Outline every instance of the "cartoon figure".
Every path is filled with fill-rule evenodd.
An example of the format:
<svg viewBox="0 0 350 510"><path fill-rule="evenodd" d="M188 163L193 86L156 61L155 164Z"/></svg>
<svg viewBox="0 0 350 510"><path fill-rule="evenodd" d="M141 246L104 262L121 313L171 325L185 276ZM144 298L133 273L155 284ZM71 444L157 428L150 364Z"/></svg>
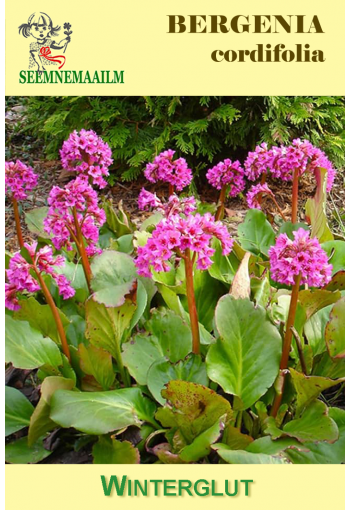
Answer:
<svg viewBox="0 0 350 510"><path fill-rule="evenodd" d="M51 57L43 56L48 55L52 52L48 48L56 50L64 48L64 52L71 39L69 34L73 33L68 30L72 27L66 22L64 26L67 37L57 43L51 38L59 36L60 26L54 26L52 20L46 13L40 12L35 12L28 17L28 22L19 26L19 33L26 37L32 36L37 41L30 43L29 56L29 69L36 67L39 72L46 71L44 66L61 64L59 68L65 63L65 56Z"/></svg>

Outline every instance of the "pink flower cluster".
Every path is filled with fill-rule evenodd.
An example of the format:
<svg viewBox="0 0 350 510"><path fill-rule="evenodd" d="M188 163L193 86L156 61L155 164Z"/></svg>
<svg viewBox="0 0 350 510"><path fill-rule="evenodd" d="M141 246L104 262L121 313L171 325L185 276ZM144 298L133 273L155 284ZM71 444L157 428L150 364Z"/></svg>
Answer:
<svg viewBox="0 0 350 510"><path fill-rule="evenodd" d="M44 220L44 226L45 230L48 234L52 234L52 241L56 249L61 249L64 245L68 251L72 249L71 241L77 235L73 213L73 208L76 211L77 219L84 237L87 242L86 250L88 255L92 255L100 251L96 246L99 238L99 228L105 223L106 219L104 210L98 207L98 196L95 190L89 185L87 180L83 177L79 177L71 181L63 188L55 186L51 189L48 200L49 208L47 217Z"/></svg>
<svg viewBox="0 0 350 510"><path fill-rule="evenodd" d="M269 151L265 142L261 146L257 146L254 152L249 152L245 164L245 173L248 179L252 180L256 180L264 173L270 172L273 177L281 179L285 181L291 181L295 170L298 169L300 175L306 172L314 173L317 168L325 168L327 171L327 192L329 192L332 188L336 172L328 158L323 151L318 148L313 146L308 140L295 139L290 146L273 146Z"/></svg>
<svg viewBox="0 0 350 510"><path fill-rule="evenodd" d="M146 210L155 209L163 213L166 218L174 214L182 214L188 215L196 209L196 202L194 196L188 197L180 198L175 194L170 196L167 203L163 203L156 195L142 188L138 198L138 205L140 210Z"/></svg>
<svg viewBox="0 0 350 510"><path fill-rule="evenodd" d="M310 238L310 233L301 228L293 232L294 238L293 242L286 234L279 235L274 246L269 249L271 276L272 279L280 283L288 285L294 285L296 277L301 273L301 278L300 285L307 284L312 287L323 287L331 280L332 272L332 265L328 263L328 258L327 254L321 247L317 238Z"/></svg>
<svg viewBox="0 0 350 510"><path fill-rule="evenodd" d="M256 185L251 187L246 196L247 204L249 208L261 209L261 205L259 201L263 195L269 195L274 196L273 192L270 189L266 183L262 184L258 184Z"/></svg>
<svg viewBox="0 0 350 510"><path fill-rule="evenodd" d="M177 191L180 191L188 185L189 185L192 179L192 172L184 158L179 158L175 160L173 158L175 151L169 149L161 153L154 159L153 163L148 163L145 170L144 174L147 180L153 183L160 181L166 182L174 186Z"/></svg>
<svg viewBox="0 0 350 510"><path fill-rule="evenodd" d="M5 306L11 310L17 310L20 308L17 293L25 291L32 293L36 292L40 290L40 285L32 274L34 267L41 275L42 273L51 275L58 287L60 295L62 295L64 299L68 299L75 294L75 290L71 287L69 282L64 275L56 273L55 266L64 266L65 260L62 256L53 257L52 248L49 246L42 247L36 254L37 242L35 242L30 245L25 242L24 247L27 249L32 260L32 264L26 261L19 251L12 257L9 264L9 268L6 272L8 283L5 283Z"/></svg>
<svg viewBox="0 0 350 510"><path fill-rule="evenodd" d="M26 192L33 190L36 187L38 179L38 175L34 173L33 169L31 167L27 166L19 160L16 160L16 162L5 162L5 181L6 191L10 191L13 197L17 200L22 200L26 198Z"/></svg>
<svg viewBox="0 0 350 510"><path fill-rule="evenodd" d="M109 175L108 167L113 163L112 154L111 150L108 144L103 141L93 130L88 131L83 129L78 133L74 130L63 144L60 154L63 168L69 171L75 171L92 178L92 183L96 185L101 189L105 187L107 183L104 178Z"/></svg>
<svg viewBox="0 0 350 510"><path fill-rule="evenodd" d="M237 159L234 163L229 159L225 159L224 161L219 163L215 166L207 171L206 176L210 184L217 189L221 190L223 186L228 185L230 186L229 196L234 197L244 190L245 185L244 180L244 170L241 166L240 162Z"/></svg>
<svg viewBox="0 0 350 510"><path fill-rule="evenodd" d="M152 277L151 270L152 266L157 273L163 271L167 272L171 269L167 262L175 252L179 257L184 254L187 249L197 255L197 268L203 270L207 269L212 263L211 257L216 252L211 246L211 241L214 235L221 241L223 251L223 255L227 255L232 249L233 242L225 226L220 222L215 222L214 218L211 214L207 213L203 215L197 214L184 217L176 214L162 220L156 227L151 236L144 247L138 247L138 254L135 263L139 275L148 277Z"/></svg>

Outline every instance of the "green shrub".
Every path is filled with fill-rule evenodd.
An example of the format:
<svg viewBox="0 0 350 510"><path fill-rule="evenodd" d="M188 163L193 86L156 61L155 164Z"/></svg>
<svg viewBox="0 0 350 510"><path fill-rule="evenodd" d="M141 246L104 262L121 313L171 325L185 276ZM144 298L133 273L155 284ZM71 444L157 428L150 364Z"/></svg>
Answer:
<svg viewBox="0 0 350 510"><path fill-rule="evenodd" d="M118 179L129 181L135 179L141 172L147 162L153 159L154 155L167 148L175 148L180 156L185 156L196 175L204 172L212 162L216 163L226 157L243 161L248 151L254 149L257 144L264 141L270 143L285 143L297 137L307 138L325 151L336 166L341 167L344 163L344 98L332 96L289 97L281 96L188 97L176 96L162 97L53 97L40 96L24 98L24 102L27 107L27 122L19 129L44 140L46 154L51 159L56 159L62 143L73 129L93 129L109 143L113 151L114 163L110 178L112 183Z"/></svg>

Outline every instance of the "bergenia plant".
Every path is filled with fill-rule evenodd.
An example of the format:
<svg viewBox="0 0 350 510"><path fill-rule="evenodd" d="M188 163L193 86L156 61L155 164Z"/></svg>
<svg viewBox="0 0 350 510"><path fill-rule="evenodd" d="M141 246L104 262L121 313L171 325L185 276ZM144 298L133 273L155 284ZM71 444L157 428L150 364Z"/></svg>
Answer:
<svg viewBox="0 0 350 510"><path fill-rule="evenodd" d="M108 169L113 162L111 149L107 143L102 140L94 131L82 129L79 133L75 131L71 133L68 139L64 142L60 153L62 165L65 170L76 172L88 178L90 183L97 186L101 189L107 185L105 178L110 174Z"/></svg>
<svg viewBox="0 0 350 510"><path fill-rule="evenodd" d="M88 256L89 257L100 251L97 245L99 237L99 228L105 223L106 217L104 210L98 206L98 197L97 192L93 189L84 176L80 176L71 181L63 188L55 186L51 189L48 200L49 208L47 216L44 220L45 231L52 236L52 241L56 249L60 249L64 247L69 251L72 250L72 243L74 242L81 258L87 283L90 290L91 270Z"/></svg>
<svg viewBox="0 0 350 510"><path fill-rule="evenodd" d="M18 202L26 199L27 193L33 190L37 185L38 179L38 175L34 173L33 169L17 159L16 162L5 162L5 182L6 192L10 192L13 206L16 230L19 246L22 247L24 243L22 234L18 204Z"/></svg>
<svg viewBox="0 0 350 510"><path fill-rule="evenodd" d="M185 159L181 157L177 159L174 159L175 150L168 149L156 156L153 162L147 164L144 174L147 180L152 183L161 182L169 183L169 197L176 191L181 191L192 182L192 170L189 168Z"/></svg>
<svg viewBox="0 0 350 510"><path fill-rule="evenodd" d="M154 209L160 212L162 212L165 217L168 217L174 214L178 214L182 213L186 215L190 214L196 210L196 201L194 197L183 197L179 198L176 194L172 194L169 198L167 202L160 200L157 195L146 190L142 187L138 200L138 206L140 210L148 211Z"/></svg>
<svg viewBox="0 0 350 510"><path fill-rule="evenodd" d="M139 276L152 277L151 268L156 272L169 272L171 267L168 262L172 257L185 260L186 287L192 334L192 352L199 355L200 349L199 326L194 290L193 275L194 268L201 270L207 270L213 262L211 258L215 252L211 245L211 241L214 236L221 241L223 255L229 254L233 245L233 241L228 232L227 228L221 222L217 222L211 214L207 213L203 215L198 214L192 215L173 214L162 220L153 231L145 246L139 246L135 262Z"/></svg>
<svg viewBox="0 0 350 510"><path fill-rule="evenodd" d="M327 192L331 191L336 173L335 169L324 152L320 149L314 146L307 140L294 139L290 146L274 146L269 149L266 143L256 147L255 151L249 153L245 163L245 175L250 180L255 180L261 177L261 184L264 184L268 171L273 178L293 182L292 195L292 224L297 222L299 180L302 175L306 173L310 173L315 174L316 169L323 168L327 170Z"/></svg>
<svg viewBox="0 0 350 510"><path fill-rule="evenodd" d="M229 159L225 159L224 161L219 163L207 172L206 177L211 185L220 191L217 209L215 219L220 220L223 218L224 214L225 201L227 192L230 197L234 197L243 191L245 186L244 177L244 170L238 160L233 162Z"/></svg>
<svg viewBox="0 0 350 510"><path fill-rule="evenodd" d="M24 243L24 248L28 256L28 260L18 251L10 260L9 267L6 271L7 283L5 283L5 306L10 310L20 310L20 302L18 299L18 294L25 293L35 293L41 290L45 297L47 303L50 307L61 341L63 351L70 361L70 353L63 325L57 308L43 277L45 275L50 275L57 285L59 293L65 300L75 295L75 290L71 287L70 283L64 275L56 273L56 267L60 267L65 264L65 260L63 256L53 256L52 248L49 246L45 246L37 251L37 241L30 244Z"/></svg>
<svg viewBox="0 0 350 510"><path fill-rule="evenodd" d="M280 365L280 382L277 386L278 390L275 399L271 412L272 416L276 416L282 400L283 394L285 375L285 371L288 366L288 362L292 339L298 300L299 291L300 285L305 285L316 288L323 287L330 282L332 275L332 265L328 263L328 258L327 254L321 247L317 238L310 238L310 233L301 228L293 232L294 240L289 239L287 235L283 233L276 239L276 244L269 249L271 276L272 279L279 283L292 286L292 291L287 322L285 332L282 355Z"/></svg>

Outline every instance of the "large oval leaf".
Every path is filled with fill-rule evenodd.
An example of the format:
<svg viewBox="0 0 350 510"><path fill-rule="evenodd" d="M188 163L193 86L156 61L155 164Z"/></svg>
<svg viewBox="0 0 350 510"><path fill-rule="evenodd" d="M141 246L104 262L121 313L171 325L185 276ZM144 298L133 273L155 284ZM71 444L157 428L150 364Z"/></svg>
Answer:
<svg viewBox="0 0 350 510"><path fill-rule="evenodd" d="M209 378L218 383L225 391L238 397L241 402L235 408L247 409L261 397L273 383L278 373L282 344L280 334L267 318L266 311L259 307L255 308L252 302L247 299L235 299L230 294L220 298L215 315L216 326L220 336L216 343L210 346L207 357L207 369Z"/></svg>
<svg viewBox="0 0 350 510"><path fill-rule="evenodd" d="M93 277L91 281L91 287L94 292L93 297L97 302L102 303L109 307L119 307L124 303L126 294L130 293L136 280L136 269L132 258L127 254L111 250L107 250L100 255L94 257L91 266Z"/></svg>
<svg viewBox="0 0 350 510"><path fill-rule="evenodd" d="M103 434L132 425L139 426L144 421L157 425L154 421L155 404L141 394L140 388L127 388L125 389L103 392L92 392L82 393L70 391L60 390L54 393L51 400L51 419L61 426L66 428L73 427L88 434Z"/></svg>
<svg viewBox="0 0 350 510"><path fill-rule="evenodd" d="M251 209L247 211L243 224L242 222L238 227L238 240L244 250L248 251L256 255L262 254L267 255L269 249L275 242L275 234L273 229L263 212L257 209Z"/></svg>
<svg viewBox="0 0 350 510"><path fill-rule="evenodd" d="M11 387L5 386L5 437L25 427L29 426L30 418L34 410L33 406L27 398L18 390Z"/></svg>
<svg viewBox="0 0 350 510"><path fill-rule="evenodd" d="M15 367L25 369L32 369L37 368L43 365L48 365L53 367L57 367L62 364L61 354L56 344L50 339L42 336L40 332L32 328L28 322L15 320L6 314L5 337L5 358L6 362L11 362Z"/></svg>
<svg viewBox="0 0 350 510"><path fill-rule="evenodd" d="M345 358L345 298L341 298L333 307L330 314L329 319L325 328L325 339L327 347L329 354L332 358Z"/></svg>
<svg viewBox="0 0 350 510"><path fill-rule="evenodd" d="M186 360L181 360L174 364L165 358L161 358L152 364L148 371L147 378L147 384L154 398L161 404L165 404L166 400L162 397L161 392L169 381L174 380L185 380L200 384L204 386L208 386L208 377L206 371L206 367L199 355L191 354L184 359Z"/></svg>

